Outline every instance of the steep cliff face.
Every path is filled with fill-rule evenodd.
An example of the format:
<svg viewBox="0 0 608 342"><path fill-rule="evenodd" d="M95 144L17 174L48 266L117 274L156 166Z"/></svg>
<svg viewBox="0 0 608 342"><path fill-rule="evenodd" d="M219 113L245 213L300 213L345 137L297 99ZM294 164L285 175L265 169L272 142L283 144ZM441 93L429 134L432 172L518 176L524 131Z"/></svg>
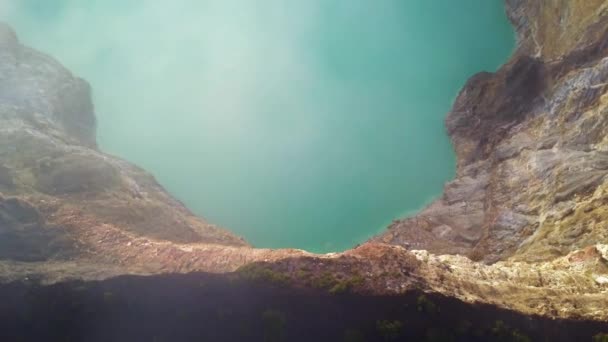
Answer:
<svg viewBox="0 0 608 342"><path fill-rule="evenodd" d="M546 261L594 244L608 241L608 218L606 214L608 161L608 111L606 94L608 87L608 2L601 0L560 1L556 0L533 1L507 0L507 11L517 31L518 47L509 61L497 73L481 73L471 78L457 98L446 120L447 129L456 150L458 161L457 177L446 186L443 196L416 216L396 222L382 235L374 240L438 253L467 254L475 259L490 262L507 259L534 261Z"/></svg>
<svg viewBox="0 0 608 342"><path fill-rule="evenodd" d="M298 287L376 295L401 295L415 291L438 293L472 303L482 302L528 314L608 321L608 166L608 96L608 1L584 0L507 0L507 11L517 31L519 44L510 61L495 73L481 73L471 78L459 95L445 123L458 157L457 178L446 185L443 196L416 216L395 222L385 233L355 249L337 254L317 255L297 250L252 249L241 239L192 215L185 207L165 192L148 173L122 160L103 153L96 148L95 121L89 87L49 57L21 45L11 28L0 26L0 281L35 277L50 283L70 278L102 279L121 274L207 271L222 273L231 272L251 263L238 273L249 279L282 280Z"/></svg>
<svg viewBox="0 0 608 342"><path fill-rule="evenodd" d="M81 239L73 228L94 230L101 226L112 227L135 236L146 236L178 242L205 242L241 246L246 244L242 240L195 217L180 203L167 194L148 173L124 161L101 152L96 148L95 119L90 88L86 82L75 77L52 58L21 45L13 31L5 25L0 25L0 231L2 256L18 260L37 260L86 254L88 242ZM71 212L71 216L62 213Z"/></svg>

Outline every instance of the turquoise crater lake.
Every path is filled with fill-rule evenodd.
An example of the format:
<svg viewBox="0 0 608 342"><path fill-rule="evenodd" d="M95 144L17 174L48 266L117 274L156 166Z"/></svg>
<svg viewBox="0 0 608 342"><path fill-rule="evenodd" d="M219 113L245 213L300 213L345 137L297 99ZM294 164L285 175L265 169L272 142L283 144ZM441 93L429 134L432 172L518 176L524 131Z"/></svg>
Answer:
<svg viewBox="0 0 608 342"><path fill-rule="evenodd" d="M2 18L16 28L23 42L50 54L92 84L99 123L99 141L103 150L132 161L152 172L167 189L199 215L242 236L257 247L295 247L317 252L342 251L381 231L390 222L422 207L441 194L444 183L454 176L455 158L442 121L457 93L468 78L478 71L493 71L508 59L514 45L514 34L504 12L503 0L258 0L185 0L163 1L150 0L58 1L22 0L0 8Z"/></svg>

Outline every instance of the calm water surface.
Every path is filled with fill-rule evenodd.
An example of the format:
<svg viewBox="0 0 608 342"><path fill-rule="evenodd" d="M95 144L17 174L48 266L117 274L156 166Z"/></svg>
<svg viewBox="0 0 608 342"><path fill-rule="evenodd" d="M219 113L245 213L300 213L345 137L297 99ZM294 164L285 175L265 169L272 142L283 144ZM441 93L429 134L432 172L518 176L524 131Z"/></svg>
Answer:
<svg viewBox="0 0 608 342"><path fill-rule="evenodd" d="M99 141L104 151L124 157L151 171L163 185L198 214L241 235L258 247L295 247L320 252L346 249L378 232L392 220L418 209L440 194L444 183L454 175L455 159L442 122L458 90L471 75L482 70L493 71L509 57L515 37L504 13L503 0L269 0L77 1L22 0L0 9L2 16L17 29L23 42L53 55L74 72L92 82L99 124Z"/></svg>

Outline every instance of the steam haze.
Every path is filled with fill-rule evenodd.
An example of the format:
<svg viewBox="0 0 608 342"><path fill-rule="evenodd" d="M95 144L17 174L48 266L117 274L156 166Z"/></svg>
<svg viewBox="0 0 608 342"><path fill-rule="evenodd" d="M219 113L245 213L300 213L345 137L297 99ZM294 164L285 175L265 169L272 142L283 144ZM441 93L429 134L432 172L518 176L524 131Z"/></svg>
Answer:
<svg viewBox="0 0 608 342"><path fill-rule="evenodd" d="M102 149L136 163L151 172L172 193L205 219L234 231L259 247L294 247L323 252L348 248L384 228L391 220L419 208L441 193L442 187L454 174L454 156L442 122L457 92L469 76L481 70L492 71L506 60L513 46L513 34L505 16L502 0L377 0L259 0L90 1L0 0L0 14L16 29L23 43L50 54L92 84L98 120L98 139Z"/></svg>

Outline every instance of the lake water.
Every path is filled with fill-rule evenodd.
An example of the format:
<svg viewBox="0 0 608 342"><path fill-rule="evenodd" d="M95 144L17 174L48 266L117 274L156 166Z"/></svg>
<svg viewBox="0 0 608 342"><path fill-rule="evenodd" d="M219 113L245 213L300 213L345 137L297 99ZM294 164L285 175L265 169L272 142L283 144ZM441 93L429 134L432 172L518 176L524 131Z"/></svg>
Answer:
<svg viewBox="0 0 608 342"><path fill-rule="evenodd" d="M63 1L22 0L0 6L0 14L17 30L23 43L52 54L70 69L93 84L101 148L147 168L172 193L205 219L234 231L258 247L293 247L322 252L347 249L380 231L394 219L419 209L437 196L454 173L455 158L442 121L466 79L478 71L492 71L505 62L514 47L514 33L507 20L502 0L259 0L145 0Z"/></svg>

